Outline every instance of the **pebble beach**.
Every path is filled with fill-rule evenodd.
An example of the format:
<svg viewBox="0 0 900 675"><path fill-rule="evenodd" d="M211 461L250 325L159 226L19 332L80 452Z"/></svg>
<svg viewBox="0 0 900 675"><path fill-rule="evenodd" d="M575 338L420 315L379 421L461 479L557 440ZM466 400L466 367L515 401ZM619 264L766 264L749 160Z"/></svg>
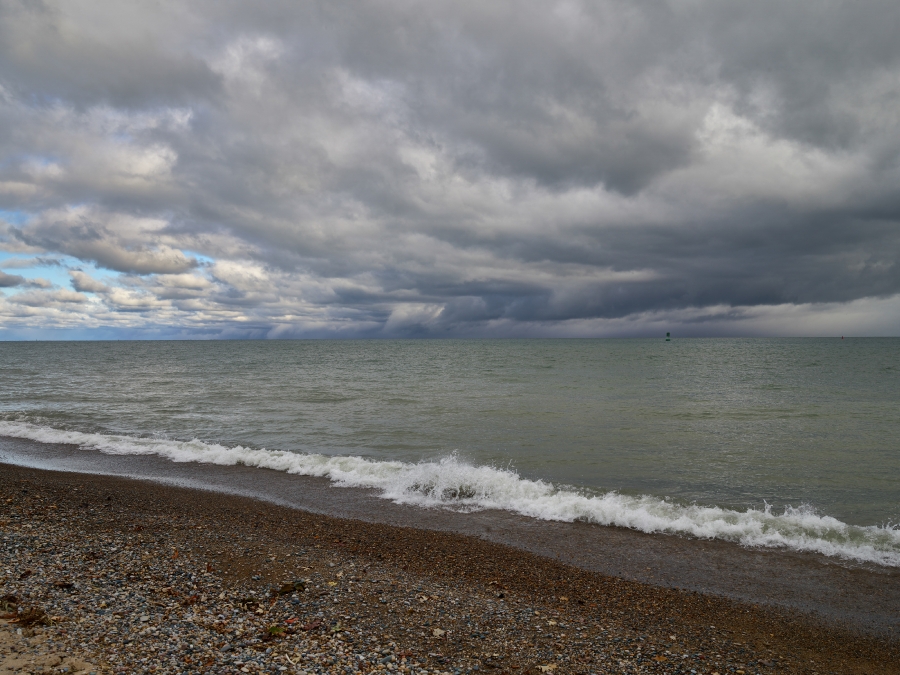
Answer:
<svg viewBox="0 0 900 675"><path fill-rule="evenodd" d="M351 673L392 672L416 674L505 673L702 673L707 675L785 673L897 673L900 651L889 637L868 635L808 615L601 575L503 545L452 533L388 526L318 515L244 498L118 478L0 466L0 673Z"/></svg>

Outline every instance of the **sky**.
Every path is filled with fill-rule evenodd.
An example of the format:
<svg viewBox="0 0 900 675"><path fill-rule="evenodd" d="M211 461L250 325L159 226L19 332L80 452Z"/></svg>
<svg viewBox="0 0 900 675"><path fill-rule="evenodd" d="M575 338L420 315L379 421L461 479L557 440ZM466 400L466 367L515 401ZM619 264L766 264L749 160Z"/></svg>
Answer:
<svg viewBox="0 0 900 675"><path fill-rule="evenodd" d="M415 1L209 1L0 0L0 339L441 337L760 336L900 335L900 2L767 0Z"/></svg>

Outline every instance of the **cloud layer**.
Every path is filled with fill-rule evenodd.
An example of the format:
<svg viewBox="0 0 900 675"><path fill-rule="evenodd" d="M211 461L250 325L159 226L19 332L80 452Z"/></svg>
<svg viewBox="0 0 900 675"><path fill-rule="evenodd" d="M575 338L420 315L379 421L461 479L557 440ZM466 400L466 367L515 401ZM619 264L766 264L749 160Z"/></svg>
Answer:
<svg viewBox="0 0 900 675"><path fill-rule="evenodd" d="M734 4L701 0L556 2L190 2L0 2L0 252L0 322L8 331L121 330L136 335L256 337L321 336L625 335L677 328L684 334L899 333L900 165L900 4L888 1L819 3L773 0Z"/></svg>

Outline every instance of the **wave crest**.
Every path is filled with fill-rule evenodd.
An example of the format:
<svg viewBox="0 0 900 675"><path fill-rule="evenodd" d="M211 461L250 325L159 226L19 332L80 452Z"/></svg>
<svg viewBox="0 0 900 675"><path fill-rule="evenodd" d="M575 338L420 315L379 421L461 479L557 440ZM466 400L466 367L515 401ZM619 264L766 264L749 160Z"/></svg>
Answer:
<svg viewBox="0 0 900 675"><path fill-rule="evenodd" d="M539 519L569 522L577 521L625 527L648 533L668 533L726 540L752 547L784 548L900 568L900 530L895 526L855 526L818 513L809 506L789 507L776 514L771 507L741 511L714 506L684 505L651 496L629 496L614 492L594 494L540 480L523 479L514 470L466 463L453 453L436 461L408 462L372 460L356 456L334 456L226 446L197 440L183 441L67 431L23 422L0 421L0 434L47 443L65 443L116 455L157 455L173 461L249 466L330 479L336 486L380 489L382 497L398 503L427 507L442 507L465 511L500 509Z"/></svg>

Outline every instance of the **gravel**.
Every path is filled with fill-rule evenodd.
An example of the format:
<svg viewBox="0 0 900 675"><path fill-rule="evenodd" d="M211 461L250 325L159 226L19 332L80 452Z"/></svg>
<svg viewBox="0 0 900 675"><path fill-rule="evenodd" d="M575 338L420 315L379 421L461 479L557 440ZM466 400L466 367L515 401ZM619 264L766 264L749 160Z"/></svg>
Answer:
<svg viewBox="0 0 900 675"><path fill-rule="evenodd" d="M781 615L718 598L643 585L581 571L513 549L455 535L345 521L242 499L119 479L37 471L0 465L0 611L0 673L394 673L711 673L728 674L897 672L897 645L816 623L808 617Z"/></svg>

